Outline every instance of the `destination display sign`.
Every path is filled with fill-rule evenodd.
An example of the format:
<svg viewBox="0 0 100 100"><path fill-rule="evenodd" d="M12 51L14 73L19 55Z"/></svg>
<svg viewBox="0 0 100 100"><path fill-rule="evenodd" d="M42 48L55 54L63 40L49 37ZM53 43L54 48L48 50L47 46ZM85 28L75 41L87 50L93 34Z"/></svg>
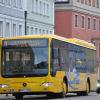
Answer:
<svg viewBox="0 0 100 100"><path fill-rule="evenodd" d="M40 46L44 47L42 46L47 46L47 39L18 39L16 40L4 40L3 43L3 47L11 46L15 46L18 47L16 46L21 47L31 46L36 47L42 47Z"/></svg>

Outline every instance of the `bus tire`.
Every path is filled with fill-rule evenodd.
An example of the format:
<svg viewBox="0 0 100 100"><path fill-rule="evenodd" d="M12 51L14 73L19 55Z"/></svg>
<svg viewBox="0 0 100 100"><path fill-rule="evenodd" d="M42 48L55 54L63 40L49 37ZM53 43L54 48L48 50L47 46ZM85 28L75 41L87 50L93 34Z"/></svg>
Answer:
<svg viewBox="0 0 100 100"><path fill-rule="evenodd" d="M82 96L84 94L81 92L77 92L77 96Z"/></svg>
<svg viewBox="0 0 100 100"><path fill-rule="evenodd" d="M56 97L55 94L51 93L45 95L48 97L46 98L53 99Z"/></svg>
<svg viewBox="0 0 100 100"><path fill-rule="evenodd" d="M15 95L16 100L23 99L23 95L21 94L13 94L14 97Z"/></svg>

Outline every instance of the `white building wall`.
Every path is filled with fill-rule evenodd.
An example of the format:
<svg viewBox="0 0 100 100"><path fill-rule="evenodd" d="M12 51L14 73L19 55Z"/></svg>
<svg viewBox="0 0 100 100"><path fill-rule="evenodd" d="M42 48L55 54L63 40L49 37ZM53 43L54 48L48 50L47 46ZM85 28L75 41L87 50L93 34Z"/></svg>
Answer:
<svg viewBox="0 0 100 100"><path fill-rule="evenodd" d="M25 35L25 18L24 11L27 11L27 26L28 32L26 33L30 35L35 34L53 34L54 32L54 0L37 0L38 1L36 4L36 0L4 0L0 0L0 36L3 37L10 37L22 35ZM34 5L32 4L34 1Z"/></svg>
<svg viewBox="0 0 100 100"><path fill-rule="evenodd" d="M0 0L0 22L4 23L0 26L0 36L3 37L9 37L21 35L24 35L24 22L25 24L24 20L24 16L23 1L25 0ZM16 28L15 26L15 33L12 32L14 32L13 28L13 24L15 24ZM23 31L21 33L20 30L19 32L19 26L20 24L22 29L20 29L21 30Z"/></svg>
<svg viewBox="0 0 100 100"><path fill-rule="evenodd" d="M38 34L54 34L54 0L27 0L25 1L26 5L25 3L26 6L24 6L26 11L27 11L27 30L28 28L27 33L27 35Z"/></svg>

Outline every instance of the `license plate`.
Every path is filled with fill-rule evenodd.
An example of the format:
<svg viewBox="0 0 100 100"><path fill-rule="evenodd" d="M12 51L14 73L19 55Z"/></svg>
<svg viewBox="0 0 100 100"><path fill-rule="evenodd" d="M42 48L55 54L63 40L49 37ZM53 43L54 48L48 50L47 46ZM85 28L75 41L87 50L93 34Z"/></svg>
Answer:
<svg viewBox="0 0 100 100"><path fill-rule="evenodd" d="M30 90L28 89L20 89L19 92L30 92Z"/></svg>

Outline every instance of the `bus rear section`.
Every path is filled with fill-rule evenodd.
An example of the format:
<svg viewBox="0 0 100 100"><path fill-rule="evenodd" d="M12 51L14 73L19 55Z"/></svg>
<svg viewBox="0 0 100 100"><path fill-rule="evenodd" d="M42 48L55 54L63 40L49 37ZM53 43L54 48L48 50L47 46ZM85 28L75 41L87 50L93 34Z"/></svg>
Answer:
<svg viewBox="0 0 100 100"><path fill-rule="evenodd" d="M52 39L51 48L52 48L51 57L51 67L50 65L51 71L51 75L54 77L56 77L56 75L59 71L60 76L64 76L59 78L60 81L62 78L62 82L65 83L67 94L68 92L72 93L76 93L78 95L87 95L92 91L96 91L97 79L97 72L98 66L97 68L96 54L96 50L94 45L85 41L77 39L65 39L60 37L59 39L55 38ZM66 74L62 74L63 71Z"/></svg>

